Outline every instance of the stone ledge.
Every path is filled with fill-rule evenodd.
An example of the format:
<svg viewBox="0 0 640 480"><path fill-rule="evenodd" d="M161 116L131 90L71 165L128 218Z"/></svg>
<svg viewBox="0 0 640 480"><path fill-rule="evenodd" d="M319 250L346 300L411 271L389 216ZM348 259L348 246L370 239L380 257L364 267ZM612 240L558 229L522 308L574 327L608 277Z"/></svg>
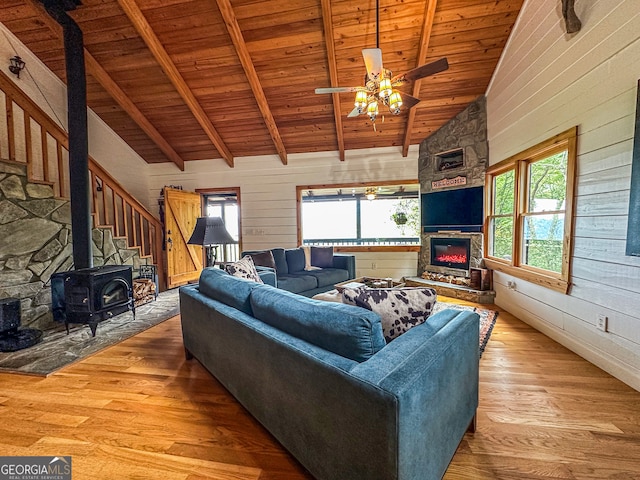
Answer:
<svg viewBox="0 0 640 480"><path fill-rule="evenodd" d="M469 287L423 279L420 277L403 277L406 286L424 286L434 288L438 294L449 297L476 303L483 304L493 304L495 299L495 291L491 290L474 290Z"/></svg>

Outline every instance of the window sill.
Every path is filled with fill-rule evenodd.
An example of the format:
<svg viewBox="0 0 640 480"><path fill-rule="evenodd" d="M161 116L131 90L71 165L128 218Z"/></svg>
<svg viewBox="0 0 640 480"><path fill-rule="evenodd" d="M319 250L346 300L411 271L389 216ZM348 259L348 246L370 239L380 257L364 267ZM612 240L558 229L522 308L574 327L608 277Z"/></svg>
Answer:
<svg viewBox="0 0 640 480"><path fill-rule="evenodd" d="M569 281L549 276L543 275L518 267L510 265L494 260L485 257L484 261L487 267L493 270L501 272L544 287L556 291L567 294L570 285Z"/></svg>

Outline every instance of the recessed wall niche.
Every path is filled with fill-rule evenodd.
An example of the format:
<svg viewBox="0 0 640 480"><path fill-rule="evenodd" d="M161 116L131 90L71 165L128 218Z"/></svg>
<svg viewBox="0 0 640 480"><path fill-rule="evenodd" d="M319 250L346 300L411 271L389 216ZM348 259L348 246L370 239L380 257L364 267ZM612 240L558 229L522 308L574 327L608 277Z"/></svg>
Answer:
<svg viewBox="0 0 640 480"><path fill-rule="evenodd" d="M435 154L435 166L437 171L445 171L459 168L464 167L464 150L460 148Z"/></svg>

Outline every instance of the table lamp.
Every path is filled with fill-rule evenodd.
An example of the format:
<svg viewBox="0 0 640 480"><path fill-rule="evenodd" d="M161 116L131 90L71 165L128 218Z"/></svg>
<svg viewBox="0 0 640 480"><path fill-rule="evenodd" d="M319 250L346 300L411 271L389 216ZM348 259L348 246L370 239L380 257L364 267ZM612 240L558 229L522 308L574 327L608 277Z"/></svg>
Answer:
<svg viewBox="0 0 640 480"><path fill-rule="evenodd" d="M206 248L207 256L207 266L214 266L216 261L216 257L218 245L233 244L238 242L231 237L226 229L222 218L218 217L199 217L191 236L187 243L189 244L200 245Z"/></svg>

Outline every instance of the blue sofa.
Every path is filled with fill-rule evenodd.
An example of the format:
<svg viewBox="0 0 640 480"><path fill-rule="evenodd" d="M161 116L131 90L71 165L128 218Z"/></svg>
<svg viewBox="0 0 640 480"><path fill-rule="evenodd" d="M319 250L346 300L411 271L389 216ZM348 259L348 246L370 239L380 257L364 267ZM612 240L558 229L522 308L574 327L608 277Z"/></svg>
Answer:
<svg viewBox="0 0 640 480"><path fill-rule="evenodd" d="M203 271L198 284L181 287L180 294L182 331L187 358L194 357L219 380L244 407L318 480L441 480L465 432L473 426L478 402L478 352L479 318L476 313L449 309L436 314L386 345L378 314L360 307L311 299L266 285L234 277L221 270L209 268Z"/></svg>
<svg viewBox="0 0 640 480"><path fill-rule="evenodd" d="M285 249L280 247L264 251L244 251L240 256L251 255L263 279L264 268L274 268L276 275L276 287L308 297L331 290L338 283L355 278L355 255L332 253L332 249L328 249L332 256L322 269L305 270L305 254L302 248ZM264 254L270 252L274 259L266 261ZM318 250L327 250L318 246ZM312 253L315 247L311 247Z"/></svg>

